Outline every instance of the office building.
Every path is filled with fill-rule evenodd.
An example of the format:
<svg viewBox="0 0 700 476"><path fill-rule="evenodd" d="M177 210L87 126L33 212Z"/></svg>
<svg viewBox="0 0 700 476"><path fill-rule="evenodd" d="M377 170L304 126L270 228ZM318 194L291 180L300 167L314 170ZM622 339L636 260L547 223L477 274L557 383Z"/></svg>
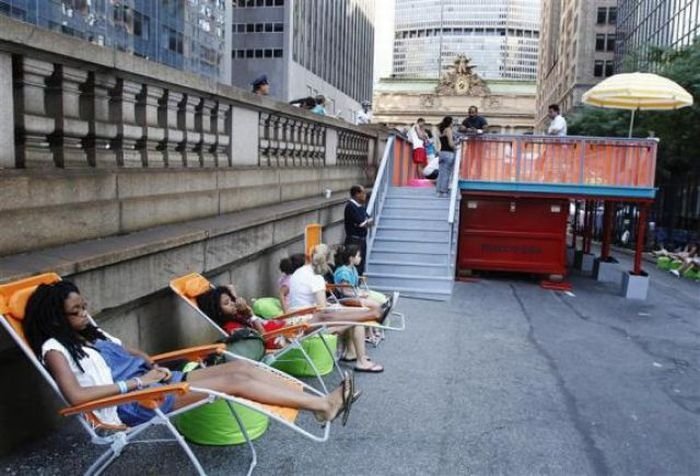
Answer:
<svg viewBox="0 0 700 476"><path fill-rule="evenodd" d="M536 77L540 20L540 0L396 0L393 77L432 79L439 78L449 69L458 55L463 54L470 58L480 76L486 80L520 80L533 81Z"/></svg>
<svg viewBox="0 0 700 476"><path fill-rule="evenodd" d="M618 11L616 0L592 0L586 1L542 0L542 20L539 47L540 52L537 85L537 98L536 131L543 132L548 126L548 105L558 103L563 114L568 115L580 105L583 93L605 78L614 74L614 57Z"/></svg>
<svg viewBox="0 0 700 476"><path fill-rule="evenodd" d="M268 75L272 97L285 101L321 94L327 98L326 108L329 115L339 116L352 122L362 100L371 100L374 50L374 0L234 0L233 24L232 85L250 89L252 80L262 74Z"/></svg>
<svg viewBox="0 0 700 476"><path fill-rule="evenodd" d="M182 70L220 80L226 83L230 82L230 38L227 43L227 14L230 23L230 9L227 0L0 0L0 13L22 21L65 34L83 39L102 46L128 52Z"/></svg>
<svg viewBox="0 0 700 476"><path fill-rule="evenodd" d="M700 24L700 0L619 0L618 25L618 41L615 58L616 65L616 71L622 72L639 71L656 71L657 65L649 58L654 49L680 48L691 44L698 35Z"/></svg>

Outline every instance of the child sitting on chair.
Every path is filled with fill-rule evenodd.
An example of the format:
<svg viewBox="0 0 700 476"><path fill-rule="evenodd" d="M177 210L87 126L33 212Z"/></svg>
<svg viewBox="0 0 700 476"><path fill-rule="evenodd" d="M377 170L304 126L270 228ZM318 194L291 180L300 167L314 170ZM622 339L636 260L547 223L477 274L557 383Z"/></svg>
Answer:
<svg viewBox="0 0 700 476"><path fill-rule="evenodd" d="M334 270L334 283L338 286L343 286L340 290L341 294L349 298L357 298L360 305L381 313L381 319L384 320L391 309L391 301L384 294L370 290L366 288L360 290L360 278L356 268L360 263L362 259L361 251L359 246L351 244L338 249L336 256L336 263L341 264ZM377 330L367 329L367 333L366 340L376 345L381 339L381 333Z"/></svg>
<svg viewBox="0 0 700 476"><path fill-rule="evenodd" d="M287 258L284 258L280 261L279 268L282 274L278 280L279 298L282 308L285 313L289 312L289 282L292 274L299 268L305 264L305 257L303 253L299 253Z"/></svg>

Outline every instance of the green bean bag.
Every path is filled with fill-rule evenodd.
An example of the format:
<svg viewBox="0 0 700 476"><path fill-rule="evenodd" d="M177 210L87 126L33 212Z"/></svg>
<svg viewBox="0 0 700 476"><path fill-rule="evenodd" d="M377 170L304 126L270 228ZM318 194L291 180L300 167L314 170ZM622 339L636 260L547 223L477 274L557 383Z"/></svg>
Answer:
<svg viewBox="0 0 700 476"><path fill-rule="evenodd" d="M306 360L299 349L292 349L270 364L275 368L296 377L311 377L315 376L312 368ZM326 375L332 372L334 364L333 358L328 352L319 336L314 336L303 341L302 346L309 356L318 370L320 375ZM334 356L337 349L337 335L324 334L324 338Z"/></svg>
<svg viewBox="0 0 700 476"><path fill-rule="evenodd" d="M272 319L284 313L282 306L278 298L270 297L263 297L255 300L252 306L253 311L255 315L267 319Z"/></svg>
<svg viewBox="0 0 700 476"><path fill-rule="evenodd" d="M677 260L673 260L670 264L669 269L672 270L676 270L680 269L683 265L683 261Z"/></svg>
<svg viewBox="0 0 700 476"><path fill-rule="evenodd" d="M214 402L198 407L174 418L173 422L177 429L187 440L197 444L205 445L224 446L242 444L246 441L237 422L230 409L229 404L233 406L241 419L251 440L255 440L265 433L269 424L269 417L265 415L238 404L228 402L224 400L218 400Z"/></svg>
<svg viewBox="0 0 700 476"><path fill-rule="evenodd" d="M685 278L696 280L700 280L700 272L696 271L691 268L685 271L682 276Z"/></svg>
<svg viewBox="0 0 700 476"><path fill-rule="evenodd" d="M667 271L671 269L671 263L672 261L670 257L666 256L662 256L657 258L657 262L656 263L658 268L662 270L666 270Z"/></svg>

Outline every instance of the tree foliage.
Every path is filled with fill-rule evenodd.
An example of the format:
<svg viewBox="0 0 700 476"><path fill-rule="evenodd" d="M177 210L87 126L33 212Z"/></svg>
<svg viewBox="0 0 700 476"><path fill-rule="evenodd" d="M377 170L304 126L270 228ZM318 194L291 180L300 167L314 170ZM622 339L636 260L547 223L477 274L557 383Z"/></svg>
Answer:
<svg viewBox="0 0 700 476"><path fill-rule="evenodd" d="M673 80L686 89L694 98L693 106L673 111L641 111L637 115L633 132L634 137L647 137L652 134L660 139L659 150L659 171L664 175L686 173L700 158L700 40L681 50L651 50L649 61L657 66L658 74ZM616 137L627 137L631 111L596 108L587 106L580 109L570 120L569 130L571 134Z"/></svg>

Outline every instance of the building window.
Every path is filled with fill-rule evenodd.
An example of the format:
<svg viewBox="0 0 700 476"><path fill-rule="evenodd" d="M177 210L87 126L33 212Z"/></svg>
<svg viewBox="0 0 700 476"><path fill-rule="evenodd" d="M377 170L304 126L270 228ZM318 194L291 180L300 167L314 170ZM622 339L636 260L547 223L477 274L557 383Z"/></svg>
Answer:
<svg viewBox="0 0 700 476"><path fill-rule="evenodd" d="M255 52L255 58L262 58L263 56L263 50L261 49L256 49Z"/></svg>
<svg viewBox="0 0 700 476"><path fill-rule="evenodd" d="M607 12L607 8L605 7L599 7L597 10L597 24L605 24L606 22Z"/></svg>
<svg viewBox="0 0 700 476"><path fill-rule="evenodd" d="M596 34L596 43L595 50L598 51L605 51L606 45L605 46L606 40L606 35L604 34Z"/></svg>
<svg viewBox="0 0 700 476"><path fill-rule="evenodd" d="M264 57L267 58L271 58L273 57L273 53L272 49L265 49L264 52Z"/></svg>
<svg viewBox="0 0 700 476"><path fill-rule="evenodd" d="M284 6L284 0L275 0L275 6Z"/></svg>
<svg viewBox="0 0 700 476"><path fill-rule="evenodd" d="M251 24L246 24L246 32L249 33L253 33L255 30L255 24Z"/></svg>
<svg viewBox="0 0 700 476"><path fill-rule="evenodd" d="M610 7L608 13L608 24L612 25L616 24L617 18L617 7Z"/></svg>
<svg viewBox="0 0 700 476"><path fill-rule="evenodd" d="M276 58L282 58L283 56L283 49L274 49L273 52L273 56Z"/></svg>
<svg viewBox="0 0 700 476"><path fill-rule="evenodd" d="M250 49L249 49L247 50L246 51L246 58L253 58L254 56L254 50Z"/></svg>
<svg viewBox="0 0 700 476"><path fill-rule="evenodd" d="M255 32L259 32L257 33L263 32L264 28L264 24L262 23L258 23L256 24L255 25Z"/></svg>
<svg viewBox="0 0 700 476"><path fill-rule="evenodd" d="M236 32L239 33L244 33L246 28L246 25L242 23L238 23L237 25L236 23Z"/></svg>
<svg viewBox="0 0 700 476"><path fill-rule="evenodd" d="M614 62L612 61L606 61L605 64L605 77L613 76L614 72Z"/></svg>
<svg viewBox="0 0 700 476"><path fill-rule="evenodd" d="M240 49L236 51L236 57L239 59L241 59L245 57L245 50Z"/></svg>
<svg viewBox="0 0 700 476"><path fill-rule="evenodd" d="M611 52L615 51L615 35L613 34L608 34L606 38L606 51Z"/></svg>
<svg viewBox="0 0 700 476"><path fill-rule="evenodd" d="M603 75L604 65L604 61L600 60L595 60L594 65L594 76L597 77L602 77Z"/></svg>
<svg viewBox="0 0 700 476"><path fill-rule="evenodd" d="M273 26L273 30L276 34L277 33L283 32L284 28L284 24L282 23L274 23Z"/></svg>

